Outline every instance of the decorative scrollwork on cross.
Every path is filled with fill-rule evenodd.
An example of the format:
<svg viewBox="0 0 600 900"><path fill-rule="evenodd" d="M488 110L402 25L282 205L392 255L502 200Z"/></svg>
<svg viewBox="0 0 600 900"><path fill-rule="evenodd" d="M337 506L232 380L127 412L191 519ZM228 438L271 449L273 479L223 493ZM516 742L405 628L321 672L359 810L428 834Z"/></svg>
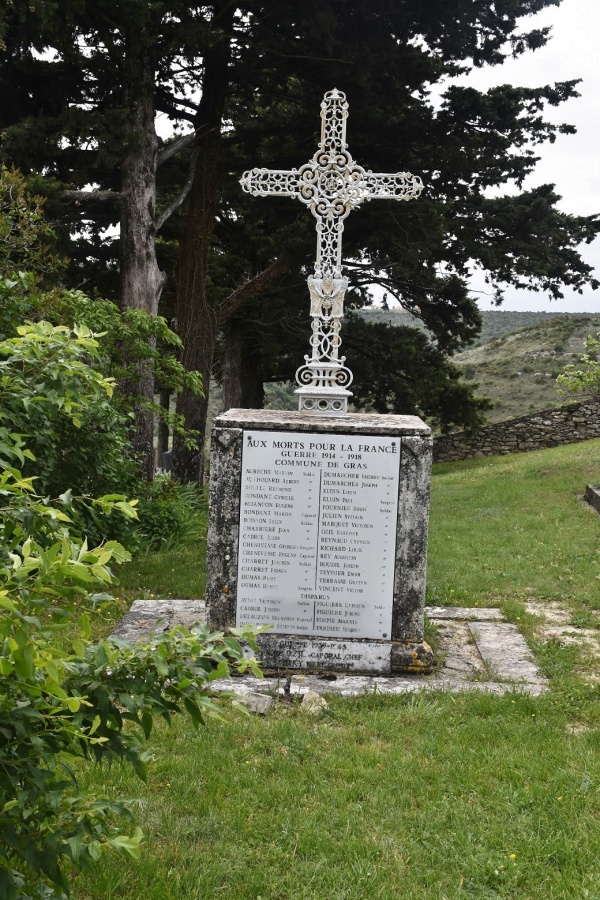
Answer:
<svg viewBox="0 0 600 900"><path fill-rule="evenodd" d="M339 357L341 319L343 315L343 303L348 280L342 276L342 237L346 216L364 202L373 199L409 200L419 196L424 186L420 178L404 172L392 174L374 173L355 163L347 149L346 134L348 104L344 93L335 89L325 94L321 107L321 139L318 149L310 161L298 169L286 170L273 170L258 168L245 172L240 181L244 190L255 196L289 196L297 199L309 207L316 220L317 250L314 275L308 279L311 302L312 334L310 343L312 351L296 374L299 409L329 415L346 414L352 373L345 365L345 357Z"/></svg>

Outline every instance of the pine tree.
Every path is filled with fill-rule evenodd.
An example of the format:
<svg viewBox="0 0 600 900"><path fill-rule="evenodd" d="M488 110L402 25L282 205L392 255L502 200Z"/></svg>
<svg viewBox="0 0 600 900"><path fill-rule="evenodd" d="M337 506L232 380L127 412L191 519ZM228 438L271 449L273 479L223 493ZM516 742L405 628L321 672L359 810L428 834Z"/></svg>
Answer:
<svg viewBox="0 0 600 900"><path fill-rule="evenodd" d="M156 315L166 276L158 264L156 248L158 230L185 198L186 185L164 210L156 210L157 168L196 139L193 133L164 146L156 131L157 114L167 112L176 124L188 118L185 96L190 77L185 68L199 62L199 48L205 29L204 9L181 2L130 2L61 0L60 4L16 0L5 8L0 24L4 50L0 63L0 84L9 101L2 113L2 158L29 173L45 173L39 187L46 188L67 231L76 234L71 250L73 258L71 277L77 286L99 288L96 277L99 267L114 271L116 249L120 274L119 296L122 308L135 308ZM142 361L134 389L143 399L137 410L134 446L145 459L145 475L153 477L153 417L148 408L154 397L153 370ZM104 228L119 223L119 240L103 238ZM103 277L102 286L110 286L110 278Z"/></svg>
<svg viewBox="0 0 600 900"><path fill-rule="evenodd" d="M277 359L288 360L307 307L305 281L314 249L314 221L292 201L245 198L236 182L243 170L258 165L289 169L311 158L318 139L318 108L324 92L335 86L347 93L351 112L348 135L353 157L375 171L408 170L423 177L427 193L412 204L367 204L347 220L344 260L354 289L349 305L364 303L368 284L378 283L426 322L441 353L450 354L476 334L480 319L465 282L472 260L484 268L497 291L512 283L559 296L563 287L598 286L576 247L598 234L598 218L561 214L552 186L544 185L514 196L490 196L489 187L521 185L536 163L536 145L574 129L545 122L542 110L576 95L576 81L530 89L503 86L484 93L450 84L435 103L446 79L475 66L500 64L505 56L535 50L548 40L548 30L520 31L520 21L556 0L377 0L323 0L312 6L293 0L219 0L203 5L141 0L64 0L60 4L15 0L0 15L4 49L0 58L0 86L8 100L0 115L3 160L42 174L50 201L69 202L64 225L76 233L71 277L108 286L114 274L114 251L120 242L121 303L156 310L165 279L158 261L157 234L169 234L158 246L166 265L176 265L175 311L187 366L202 370L208 388L219 334L226 331L226 347L240 365L228 367L232 387L236 368L257 387L260 374L282 368ZM199 433L196 450L175 444L174 467L183 481L201 478L206 402L182 392L178 409ZM268 354L245 353L244 330L263 316ZM188 132L163 145L155 132L159 113ZM120 219L121 241L104 241L101 228ZM150 460L150 432L140 417L139 440ZM237 395L256 396L261 392L236 386ZM179 227L179 260L172 244ZM149 371L146 394L153 389Z"/></svg>

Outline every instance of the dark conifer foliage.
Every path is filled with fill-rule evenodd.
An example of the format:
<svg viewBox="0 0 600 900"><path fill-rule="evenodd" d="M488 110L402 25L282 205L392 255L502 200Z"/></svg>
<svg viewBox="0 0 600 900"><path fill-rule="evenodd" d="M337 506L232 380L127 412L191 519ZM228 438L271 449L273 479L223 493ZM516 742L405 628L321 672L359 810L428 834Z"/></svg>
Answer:
<svg viewBox="0 0 600 900"><path fill-rule="evenodd" d="M501 187L520 186L535 167L539 145L573 129L546 122L543 109L576 95L576 81L530 88L506 85L484 92L452 84L451 77L474 66L500 64L505 56L533 51L550 37L545 29L528 28L528 16L558 0L318 0L242 0L218 0L202 5L162 0L60 0L15 0L0 13L0 87L6 100L0 113L1 159L38 178L66 234L72 233L70 278L80 287L120 292L121 303L156 311L160 298L175 314L185 347L184 364L203 373L206 386L212 374L219 334L230 357L225 374L228 395L258 402L261 383L300 364L308 336L308 304L305 284L315 247L314 221L304 208L290 200L244 197L236 181L243 170L260 164L276 169L299 166L311 157L318 143L320 102L325 91L335 87L346 92L350 105L347 141L355 160L374 171L409 171L422 177L427 189L419 200L410 203L370 202L348 217L344 238L345 263L353 288L349 306L365 302L367 286L376 282L422 319L435 336L436 352L449 355L476 335L480 318L464 282L473 261L486 269L499 298L504 285L526 286L558 297L564 287L598 286L576 248L597 235L600 220L561 213L552 185L542 185L513 196ZM196 450L175 446L175 470L185 481L200 477L206 402L183 393L178 410L199 433ZM443 423L468 424L468 404L445 403L442 391L436 415ZM163 143L155 129L159 115L187 134ZM383 337L363 328L360 341L380 347ZM104 238L102 229L120 221L120 238ZM149 448L149 422L140 424L140 445ZM392 391L402 412L405 394ZM415 369L414 384L424 382Z"/></svg>

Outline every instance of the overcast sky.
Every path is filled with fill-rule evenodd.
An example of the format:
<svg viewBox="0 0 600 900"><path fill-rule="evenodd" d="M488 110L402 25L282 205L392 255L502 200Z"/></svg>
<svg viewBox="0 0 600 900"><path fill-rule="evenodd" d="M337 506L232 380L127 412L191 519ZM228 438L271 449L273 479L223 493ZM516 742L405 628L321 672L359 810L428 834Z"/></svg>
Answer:
<svg viewBox="0 0 600 900"><path fill-rule="evenodd" d="M577 135L559 135L555 143L544 145L535 151L542 157L533 174L525 183L526 189L544 183L556 184L556 193L562 196L561 209L572 214L584 215L600 212L600 179L598 146L600 133L600 72L598 35L600 31L600 0L563 0L559 7L552 7L533 17L523 20L523 31L535 27L552 26L552 36L547 46L534 52L527 52L517 60L509 60L504 65L472 71L468 82L479 89L507 83L530 87L578 78L583 79L578 88L581 96L556 108L549 107L545 116L551 121L572 123L577 129ZM514 310L583 311L600 312L600 292L585 291L583 295L565 290L565 300L555 301L541 294L511 289L506 291L506 298L501 308ZM487 288L482 277L475 276L471 285L482 309L495 308L485 294ZM584 259L595 266L600 276L600 238L591 245L584 245L581 250Z"/></svg>

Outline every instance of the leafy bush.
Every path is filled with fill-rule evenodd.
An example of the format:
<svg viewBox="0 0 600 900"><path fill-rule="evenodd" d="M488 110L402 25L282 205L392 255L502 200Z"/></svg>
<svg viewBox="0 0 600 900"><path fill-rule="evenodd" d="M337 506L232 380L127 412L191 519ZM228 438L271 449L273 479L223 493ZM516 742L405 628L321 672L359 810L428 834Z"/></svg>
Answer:
<svg viewBox="0 0 600 900"><path fill-rule="evenodd" d="M141 498L139 512L139 531L142 547L150 550L169 549L192 542L204 530L206 522L206 500L194 484L180 485L166 474L157 476L154 482L147 486Z"/></svg>
<svg viewBox="0 0 600 900"><path fill-rule="evenodd" d="M70 517L96 543L106 537L127 539L127 527L108 522L86 498L132 491L137 487L136 467L131 457L128 439L129 418L116 409L112 399L115 383L90 365L99 358L98 341L86 326L76 326L72 329L42 321L18 326L16 337L0 342L0 428L6 433L23 436L29 454L21 461L24 477L34 476L36 490L40 495L61 496L68 507Z"/></svg>
<svg viewBox="0 0 600 900"><path fill-rule="evenodd" d="M55 287L67 263L51 251L57 237L51 225L44 217L44 199L29 192L25 178L17 171L0 166L0 341L14 337L17 328L27 320L46 319L55 325L71 328L86 326L90 331L104 334L102 356L96 356L95 363L105 373L118 380L121 390L113 409L128 416L129 431L135 418L158 416L190 446L195 446L198 434L185 428L182 417L171 413L148 397L148 382L153 380L156 391L178 392L186 388L197 394L202 394L201 376L196 372L187 372L179 360L181 340L169 327L163 317L151 315L140 309L121 310L111 301L99 299L92 301L81 292ZM112 429L105 420L96 423L105 434ZM84 468L88 460L80 454L68 463L82 458ZM148 478L152 477L150 465L145 471Z"/></svg>
<svg viewBox="0 0 600 900"><path fill-rule="evenodd" d="M116 541L91 549L68 534L69 520L61 504L53 505L33 494L32 482L15 469L4 466L0 481L1 512L0 543L0 771L0 896L5 900L28 896L37 889L43 897L60 897L69 892L61 862L68 860L80 867L110 850L136 857L142 835L138 828L130 835L123 834L114 817L130 814L128 802L82 794L66 761L69 756L108 762L116 757L128 761L144 779L147 759L141 736L148 737L156 714L168 720L172 713L185 710L197 726L217 710L208 694L211 680L228 675L231 667L258 671L255 663L244 658L239 640L203 629L175 629L152 644L132 647L116 640L89 644L89 616L112 597L104 592L114 579L109 564L130 558ZM105 514L115 508L111 500L100 499ZM241 630L239 636L253 644L253 632ZM55 540L55 522L62 522L62 534ZM121 501L121 511L134 516L134 510ZM32 539L30 530L46 539ZM124 728L127 722L139 729Z"/></svg>
<svg viewBox="0 0 600 900"><path fill-rule="evenodd" d="M0 341L14 335L16 327L28 317L34 318L38 313L41 304L35 288L56 282L66 263L50 251L56 237L52 228L45 218L43 211L44 201L42 197L32 195L27 189L26 181L19 172L0 165Z"/></svg>
<svg viewBox="0 0 600 900"><path fill-rule="evenodd" d="M65 261L53 254L51 249L55 239L55 234L50 223L44 217L44 198L32 194L28 191L26 181L19 171L2 166L0 168L0 277L5 277L8 273L23 270L30 272L37 283L46 282L56 276L66 265Z"/></svg>
<svg viewBox="0 0 600 900"><path fill-rule="evenodd" d="M585 345L586 352L580 356L576 364L569 364L564 367L563 372L557 377L557 382L560 386L559 391L564 394L569 393L587 395L594 399L600 399L600 331L596 336L590 335L586 338Z"/></svg>
<svg viewBox="0 0 600 900"><path fill-rule="evenodd" d="M147 365L152 368L156 392L164 390L177 393L185 388L202 395L202 377L195 371L186 371L178 357L182 345L179 337L168 326L164 317L152 315L143 310L131 308L121 311L116 304L104 299L91 300L80 291L55 290L40 297L40 312L54 324L71 326L75 322L86 326L94 332L102 334L100 366L102 371L128 387L117 398L120 409L128 413L139 405L147 407L193 446L196 434L185 429L182 417L165 410L159 404L140 401L140 380Z"/></svg>
<svg viewBox="0 0 600 900"><path fill-rule="evenodd" d="M118 474L119 419L108 405L113 383L87 365L97 355L97 342L86 328L55 328L44 322L19 327L17 337L0 344L0 658L0 896L4 900L36 897L62 897L69 893L64 863L82 866L110 850L136 857L142 832L122 833L120 817L130 815L129 802L82 793L68 764L69 757L106 763L118 757L129 762L143 779L147 772L143 739L149 737L154 717L185 711L197 726L218 709L210 696L210 682L235 670L259 672L255 662L244 658L240 641L202 628L173 630L149 644L132 647L119 641L90 642L90 617L112 598L107 590L115 580L110 566L130 558L128 552L116 540L89 546L81 531L86 517L105 535L116 515L132 521L136 516L134 505L121 495L76 497L68 487L55 502L35 491L36 484L47 488L60 471L67 484L71 474L89 488L101 477ZM96 446L106 454L87 455L88 471L69 466L64 460L86 426L93 427L103 413L115 426L116 443L96 431ZM237 636L254 646L254 632L240 629Z"/></svg>
<svg viewBox="0 0 600 900"><path fill-rule="evenodd" d="M14 336L17 326L27 318L35 316L39 308L39 300L33 292L33 277L27 273L17 272L6 278L0 278L0 341Z"/></svg>
<svg viewBox="0 0 600 900"><path fill-rule="evenodd" d="M24 314L38 315L41 303L29 292L34 280L22 275L1 282L0 347L0 773L0 893L1 899L68 896L65 862L80 867L110 851L137 857L142 835L137 827L129 834L122 832L122 816L131 816L129 801L83 793L68 763L69 758L110 763L115 757L128 761L143 779L147 773L144 740L149 737L154 717L186 711L196 726L218 710L210 695L210 682L235 670L260 673L254 660L246 660L239 640L203 629L175 629L150 645L131 646L115 641L90 642L90 617L112 599L107 590L115 580L110 566L131 558L120 542L104 538L128 531L121 524L136 519L135 501L128 502L120 491L138 483L128 444L129 417L112 402L115 379L101 374L99 343L86 324L68 326L41 321L18 324ZM254 646L254 632L242 629L237 636ZM5 237L0 207L0 243Z"/></svg>

